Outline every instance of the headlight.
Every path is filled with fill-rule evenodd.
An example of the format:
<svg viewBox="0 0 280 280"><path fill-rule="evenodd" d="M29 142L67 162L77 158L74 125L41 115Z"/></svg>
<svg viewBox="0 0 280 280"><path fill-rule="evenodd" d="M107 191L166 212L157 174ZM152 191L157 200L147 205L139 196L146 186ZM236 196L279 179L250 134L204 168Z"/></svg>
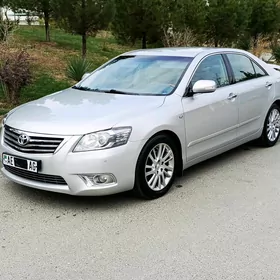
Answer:
<svg viewBox="0 0 280 280"><path fill-rule="evenodd" d="M119 128L113 128L115 129L101 131L88 134L83 136L78 143L74 149L73 152L77 152L90 151L106 149L124 145L126 144L130 136L132 129L131 127L121 127Z"/></svg>
<svg viewBox="0 0 280 280"><path fill-rule="evenodd" d="M2 120L2 126L4 126L6 122L8 114L4 115L4 116Z"/></svg>

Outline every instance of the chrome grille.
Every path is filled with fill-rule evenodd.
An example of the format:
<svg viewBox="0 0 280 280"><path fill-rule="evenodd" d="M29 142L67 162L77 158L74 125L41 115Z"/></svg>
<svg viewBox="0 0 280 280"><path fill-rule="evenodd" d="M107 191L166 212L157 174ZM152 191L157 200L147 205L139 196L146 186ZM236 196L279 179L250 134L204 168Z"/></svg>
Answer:
<svg viewBox="0 0 280 280"><path fill-rule="evenodd" d="M49 184L62 185L67 185L66 181L61 177L56 175L51 175L39 173L36 173L21 169L20 169L13 167L4 165L5 169L12 174L22 178L34 181L41 182Z"/></svg>
<svg viewBox="0 0 280 280"><path fill-rule="evenodd" d="M54 153L55 151L64 139L62 138L47 136L41 136L21 131L18 130L10 127L9 126L5 126L4 137L4 143L15 150L25 153L34 153L32 154L41 153L47 154L50 153ZM18 141L20 135L22 135L22 134L26 135L30 138L29 139L28 143L24 145L20 145Z"/></svg>

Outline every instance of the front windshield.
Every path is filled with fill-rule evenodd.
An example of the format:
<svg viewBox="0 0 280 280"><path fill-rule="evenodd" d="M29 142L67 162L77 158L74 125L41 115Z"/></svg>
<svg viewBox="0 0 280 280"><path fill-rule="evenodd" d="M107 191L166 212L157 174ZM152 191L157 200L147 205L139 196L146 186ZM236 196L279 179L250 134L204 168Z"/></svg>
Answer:
<svg viewBox="0 0 280 280"><path fill-rule="evenodd" d="M125 94L154 95L167 95L173 92L185 71L193 58L187 57L161 56L142 56L121 56L115 59L108 64L96 71L90 76L75 87L85 90Z"/></svg>

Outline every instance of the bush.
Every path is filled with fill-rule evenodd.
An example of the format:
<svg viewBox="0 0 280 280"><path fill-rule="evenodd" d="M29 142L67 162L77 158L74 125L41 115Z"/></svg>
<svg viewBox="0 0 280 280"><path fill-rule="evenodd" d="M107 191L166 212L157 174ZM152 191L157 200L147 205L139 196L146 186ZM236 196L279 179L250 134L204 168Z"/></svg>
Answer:
<svg viewBox="0 0 280 280"><path fill-rule="evenodd" d="M250 51L252 47L252 39L249 35L245 35L240 38L239 39L237 42L236 46L239 50L240 49L247 51Z"/></svg>
<svg viewBox="0 0 280 280"><path fill-rule="evenodd" d="M18 25L20 20L12 21L8 18L7 11L6 11L3 13L1 13L1 8L0 10L0 42L6 42L11 34L15 29ZM1 3L1 0L0 1Z"/></svg>
<svg viewBox="0 0 280 280"><path fill-rule="evenodd" d="M92 71L92 67L93 68L91 63L85 59L77 57L76 58L72 58L68 63L67 69L66 72L67 77L75 81L79 82L82 78L85 73Z"/></svg>
<svg viewBox="0 0 280 280"><path fill-rule="evenodd" d="M1 89L6 99L8 99L8 95L9 97L7 86L2 82L0 82L0 91Z"/></svg>
<svg viewBox="0 0 280 280"><path fill-rule="evenodd" d="M13 22L6 20L1 21L0 19L0 40L1 42L5 42L7 41L9 36L15 29L17 25L17 23L15 22Z"/></svg>
<svg viewBox="0 0 280 280"><path fill-rule="evenodd" d="M169 30L164 30L163 43L164 46L167 47L188 47L196 45L197 41L198 42L197 38L191 29L187 28L183 31L173 31L172 28L167 29Z"/></svg>
<svg viewBox="0 0 280 280"><path fill-rule="evenodd" d="M272 54L277 63L280 63L280 46L278 45L273 46L271 47L272 51Z"/></svg>
<svg viewBox="0 0 280 280"><path fill-rule="evenodd" d="M252 39L252 52L255 56L260 57L263 53L268 51L270 47L270 38L265 35L261 34L260 35L256 37L258 38Z"/></svg>
<svg viewBox="0 0 280 280"><path fill-rule="evenodd" d="M30 59L28 53L22 51L12 52L8 50L2 50L0 61L0 82L3 88L8 102L12 105L17 105L19 102L20 95L22 88L30 83L32 78L31 71Z"/></svg>

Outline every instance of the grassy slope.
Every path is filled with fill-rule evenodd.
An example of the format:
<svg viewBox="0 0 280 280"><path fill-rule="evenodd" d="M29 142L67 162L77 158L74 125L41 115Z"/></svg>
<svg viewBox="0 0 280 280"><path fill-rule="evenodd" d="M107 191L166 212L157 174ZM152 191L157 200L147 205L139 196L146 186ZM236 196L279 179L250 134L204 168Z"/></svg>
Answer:
<svg viewBox="0 0 280 280"><path fill-rule="evenodd" d="M52 42L48 43L44 42L44 28L40 26L22 26L16 31L13 46L17 48L23 48L27 50L31 56L33 65L34 78L32 84L22 90L21 99L21 103L36 99L59 90L66 88L75 83L66 78L65 73L67 62L70 57L80 55L81 47L81 38L80 36L68 34L58 29L51 29L51 36ZM88 38L88 58L92 63L95 68L110 59L130 49L131 48L118 45L113 37L108 35L107 33L101 33L95 38ZM5 103L5 98L0 88L0 115L6 113L11 107L7 104L1 104L1 102Z"/></svg>

